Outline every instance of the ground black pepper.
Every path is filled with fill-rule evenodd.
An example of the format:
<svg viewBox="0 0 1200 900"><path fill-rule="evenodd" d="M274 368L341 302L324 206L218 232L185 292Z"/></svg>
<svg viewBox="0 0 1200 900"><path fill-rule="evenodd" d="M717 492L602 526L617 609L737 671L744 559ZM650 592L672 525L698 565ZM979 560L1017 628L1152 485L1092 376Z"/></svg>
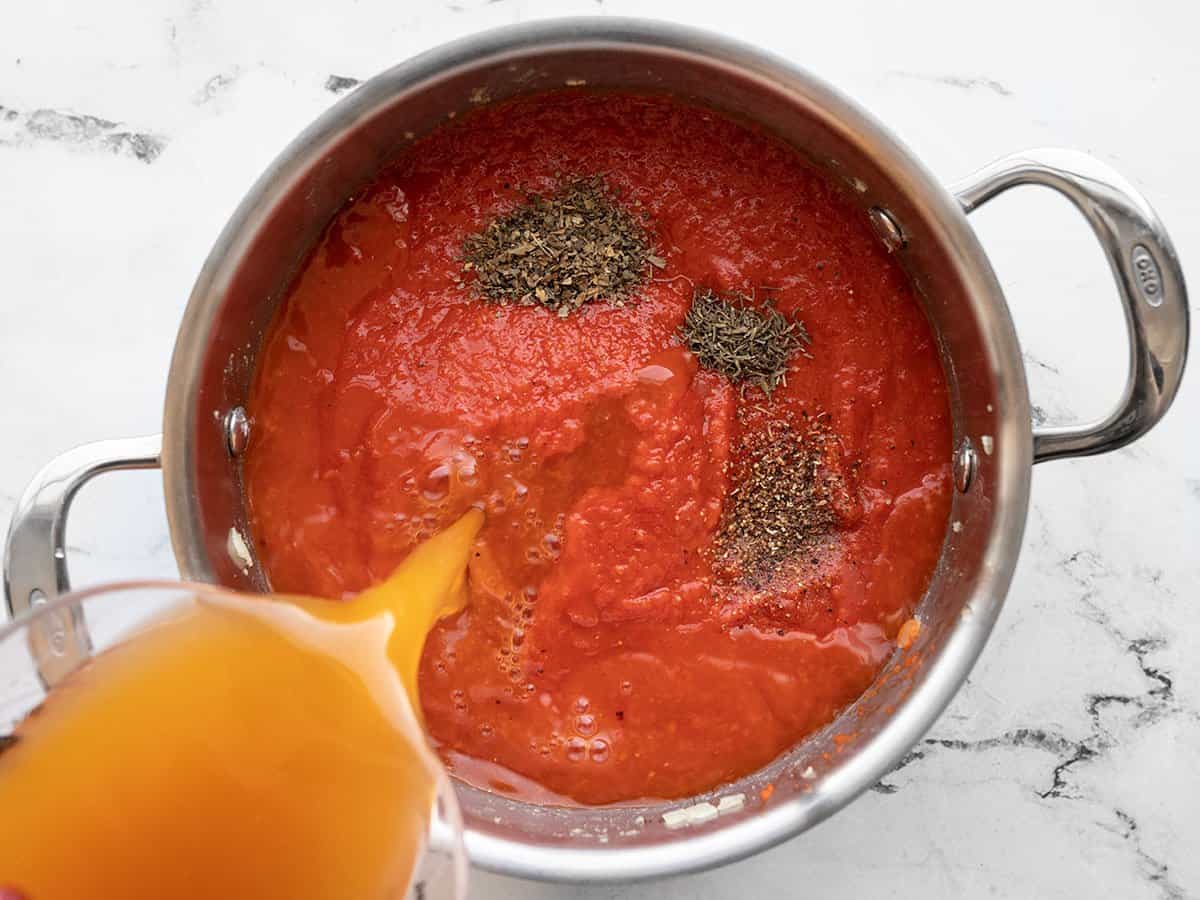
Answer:
<svg viewBox="0 0 1200 900"><path fill-rule="evenodd" d="M827 416L817 416L802 433L782 421L746 434L731 475L733 483L716 536L714 567L722 576L753 586L764 586L784 563L802 555L816 565L815 549L840 522L852 516L853 494L839 463L840 445L827 423Z"/></svg>

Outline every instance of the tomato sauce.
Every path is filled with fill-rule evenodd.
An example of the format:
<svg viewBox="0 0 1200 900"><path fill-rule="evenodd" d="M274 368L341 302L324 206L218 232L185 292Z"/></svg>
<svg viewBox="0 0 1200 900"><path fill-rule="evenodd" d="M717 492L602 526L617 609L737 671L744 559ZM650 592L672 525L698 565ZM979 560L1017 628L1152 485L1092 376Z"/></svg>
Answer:
<svg viewBox="0 0 1200 900"><path fill-rule="evenodd" d="M777 139L711 111L664 97L573 91L538 95L482 108L416 142L338 214L302 267L266 339L249 406L255 428L244 471L256 548L275 590L348 597L385 577L415 545L478 504L488 513L469 566L471 603L433 631L423 656L419 689L429 733L454 773L487 788L541 801L597 804L692 795L753 771L832 719L871 684L928 582L940 551L949 511L951 443L947 391L932 334L905 274L874 236L864 212L822 174ZM597 175L647 219L665 264L625 307L595 302L563 319L540 307L499 307L479 300L462 268L462 241L536 192L550 194L568 178ZM772 585L749 588L714 571L711 552L745 434L820 416L837 439L836 465L853 493L854 514ZM811 359L798 355L771 399L699 368L677 333L698 287L772 295L779 310L802 319L811 337Z"/></svg>

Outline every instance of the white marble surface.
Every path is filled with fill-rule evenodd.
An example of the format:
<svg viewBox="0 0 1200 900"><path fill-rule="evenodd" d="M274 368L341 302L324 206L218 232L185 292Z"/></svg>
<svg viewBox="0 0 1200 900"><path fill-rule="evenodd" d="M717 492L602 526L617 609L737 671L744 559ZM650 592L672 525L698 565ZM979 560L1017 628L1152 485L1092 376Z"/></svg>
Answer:
<svg viewBox="0 0 1200 900"><path fill-rule="evenodd" d="M1196 115L1200 8L1189 2L1018 2L977 7L959 2L785 4L702 0L491 0L321 2L220 0L42 0L3 6L0 24L0 521L5 520L26 480L50 455L87 440L156 431L173 334L195 274L225 218L260 170L295 133L335 99L328 76L365 77L420 50L488 26L560 14L642 14L697 24L749 40L804 64L867 105L949 182L1003 152L1051 143L1088 150L1120 169L1149 196L1168 225L1193 284L1200 284L1200 128ZM471 896L588 898L828 896L1200 898L1200 553L1200 373L1193 372L1169 417L1143 442L1110 456L1038 467L1025 546L1007 607L977 670L910 764L815 831L747 862L686 879L630 887L580 888L528 884L477 873ZM1081 220L1056 198L1024 190L997 201L974 219L1010 299L1025 351L1037 414L1058 422L1101 413L1118 394L1125 366L1121 318L1107 271ZM174 575L157 476L133 472L104 479L82 493L68 534L78 584L134 575Z"/></svg>

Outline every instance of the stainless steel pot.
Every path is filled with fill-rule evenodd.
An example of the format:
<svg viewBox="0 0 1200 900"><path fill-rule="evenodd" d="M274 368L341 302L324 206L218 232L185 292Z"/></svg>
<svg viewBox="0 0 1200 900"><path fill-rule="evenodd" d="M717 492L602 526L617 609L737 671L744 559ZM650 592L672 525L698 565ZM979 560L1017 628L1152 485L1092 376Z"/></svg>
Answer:
<svg viewBox="0 0 1200 900"><path fill-rule="evenodd" d="M456 42L406 62L367 82L324 114L280 155L234 213L199 275L178 334L168 383L161 449L159 436L92 444L60 456L37 476L17 507L5 552L5 589L10 610L16 615L68 588L63 538L68 505L78 486L101 471L162 465L173 547L184 577L251 590L266 589L264 577L238 546L246 532L238 457L249 435L243 405L263 332L303 254L343 202L414 138L479 103L566 84L669 91L756 122L783 137L833 177L849 184L913 279L939 341L953 405L956 495L940 562L918 612L925 626L911 650L898 651L872 689L826 729L718 795L744 795L742 807L705 823L671 831L661 813L704 800L644 808L596 809L537 808L464 786L460 788L470 855L479 866L519 876L576 881L626 880L701 869L746 856L806 830L874 784L915 744L960 687L987 639L1010 582L1025 525L1032 462L1106 452L1144 435L1171 405L1184 368L1189 326L1185 289L1175 252L1158 218L1134 188L1106 166L1077 152L1043 149L1006 157L948 191L880 124L828 86L782 60L729 40L672 25L617 19L577 19L518 26ZM1021 354L1002 292L965 215L1011 186L1043 185L1064 194L1088 220L1111 266L1125 311L1130 350L1128 382L1113 414L1096 424L1033 430ZM89 653L86 623L77 615L61 619L41 643L42 676L52 683ZM768 803L759 798L766 784L775 785Z"/></svg>

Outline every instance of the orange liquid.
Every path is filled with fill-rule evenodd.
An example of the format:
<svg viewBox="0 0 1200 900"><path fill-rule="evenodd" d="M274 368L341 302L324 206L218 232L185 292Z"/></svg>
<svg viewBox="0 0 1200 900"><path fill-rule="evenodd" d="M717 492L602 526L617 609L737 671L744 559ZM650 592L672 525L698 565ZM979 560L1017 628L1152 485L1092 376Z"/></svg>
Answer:
<svg viewBox="0 0 1200 900"><path fill-rule="evenodd" d="M0 883L34 900L237 898L402 898L426 835L437 775L414 711L417 668L425 635L439 616L458 607L467 558L482 517L475 511L415 550L388 581L347 604L305 599L205 598L167 616L74 673L16 732L17 740L0 757Z"/></svg>

